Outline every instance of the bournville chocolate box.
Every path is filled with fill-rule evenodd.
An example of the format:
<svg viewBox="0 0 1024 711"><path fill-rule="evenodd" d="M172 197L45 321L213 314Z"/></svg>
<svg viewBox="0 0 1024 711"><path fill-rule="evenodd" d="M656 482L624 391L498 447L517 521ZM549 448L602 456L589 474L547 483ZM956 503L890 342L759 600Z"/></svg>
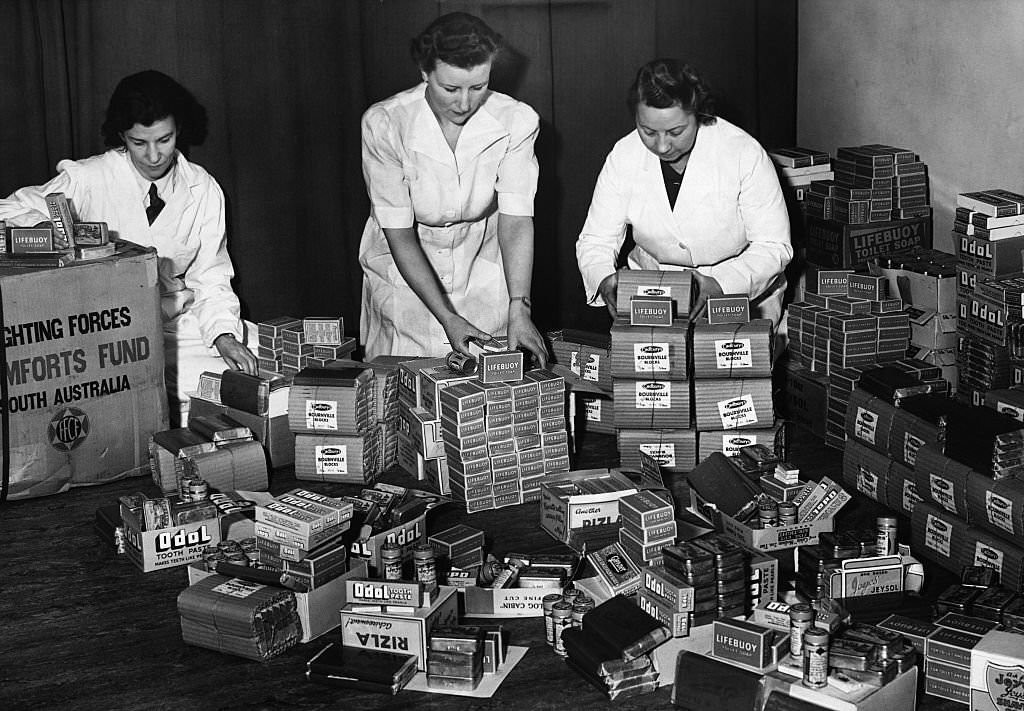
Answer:
<svg viewBox="0 0 1024 711"><path fill-rule="evenodd" d="M96 484L149 473L148 443L153 433L168 429L167 398L164 387L164 356L155 251L121 242L116 257L74 264L58 269L0 269L0 292L3 302L3 332L8 390L0 426L8 432L9 448L0 453L8 479L0 481L0 490L13 500L64 492L71 486Z"/></svg>

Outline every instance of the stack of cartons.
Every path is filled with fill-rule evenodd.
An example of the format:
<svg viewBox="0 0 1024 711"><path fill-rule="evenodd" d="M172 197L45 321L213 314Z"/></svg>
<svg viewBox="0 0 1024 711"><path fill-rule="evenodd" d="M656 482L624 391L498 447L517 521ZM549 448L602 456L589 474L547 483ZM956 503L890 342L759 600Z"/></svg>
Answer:
<svg viewBox="0 0 1024 711"><path fill-rule="evenodd" d="M813 199L808 189L813 181L831 181L835 178L831 163L831 157L827 152L799 147L787 147L770 150L769 155L777 167L783 185L791 188L798 205L805 210L811 205Z"/></svg>
<svg viewBox="0 0 1024 711"><path fill-rule="evenodd" d="M614 415L622 467L639 469L641 453L648 453L669 471L687 473L696 463L696 433L691 427L691 394L687 339L691 276L688 272L670 271L629 270L620 273L617 298L618 314L611 328L611 368Z"/></svg>

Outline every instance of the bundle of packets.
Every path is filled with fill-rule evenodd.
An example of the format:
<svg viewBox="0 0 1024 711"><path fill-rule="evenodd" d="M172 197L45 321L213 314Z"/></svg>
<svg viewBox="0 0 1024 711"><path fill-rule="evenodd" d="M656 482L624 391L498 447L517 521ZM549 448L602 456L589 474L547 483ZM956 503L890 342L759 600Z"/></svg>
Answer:
<svg viewBox="0 0 1024 711"><path fill-rule="evenodd" d="M200 479L204 480L213 488L220 491L231 490L266 491L269 485L269 477L266 453L262 445L256 441L240 441L217 447L212 451L200 452L185 459L181 475L181 480Z"/></svg>
<svg viewBox="0 0 1024 711"><path fill-rule="evenodd" d="M289 395L289 427L295 433L325 434L349 436L360 434L372 428L376 421L374 370L366 365L358 367L335 368L306 368L295 374Z"/></svg>
<svg viewBox="0 0 1024 711"><path fill-rule="evenodd" d="M223 413L212 414L190 417L188 421L188 428L200 436L213 442L217 447L240 442L249 442L254 440L252 430Z"/></svg>
<svg viewBox="0 0 1024 711"><path fill-rule="evenodd" d="M665 572L660 574L660 580L667 590L677 586L681 589L677 594L679 606L687 600L680 587L684 584L690 586L689 614L688 627L702 626L718 618L743 614L747 609L749 578L747 556L741 547L717 536L681 542L663 549Z"/></svg>
<svg viewBox="0 0 1024 711"><path fill-rule="evenodd" d="M190 523L218 518L217 506L207 499L196 500L173 497L163 497L151 498L142 492L119 497L121 519L126 522L133 521L139 524L135 527L140 531L154 531L174 526L182 526Z"/></svg>
<svg viewBox="0 0 1024 711"><path fill-rule="evenodd" d="M355 350L356 342L354 338L346 338L343 333L343 320L339 317L307 317L298 322L289 323L280 328L280 372L290 376L307 367L324 367L327 362L348 356Z"/></svg>
<svg viewBox="0 0 1024 711"><path fill-rule="evenodd" d="M434 627L430 632L429 647L427 654L427 688L445 690L471 691L479 685L484 673L484 653L486 633L483 627L463 625L459 626Z"/></svg>
<svg viewBox="0 0 1024 711"><path fill-rule="evenodd" d="M621 468L640 470L642 454L646 454L655 458L659 466L669 473L687 473L696 467L698 442L696 429L629 429L621 428L616 431Z"/></svg>
<svg viewBox="0 0 1024 711"><path fill-rule="evenodd" d="M619 508L621 523L619 534L619 542L622 548L637 565L641 566L660 563L662 559L662 547L674 542L677 534L674 504L667 492L657 493L645 490L619 499Z"/></svg>
<svg viewBox="0 0 1024 711"><path fill-rule="evenodd" d="M241 371L228 369L221 373L206 371L200 375L196 396L204 400L260 416L279 416L287 413L288 388L292 379L281 374L264 372L259 375L251 375Z"/></svg>
<svg viewBox="0 0 1024 711"><path fill-rule="evenodd" d="M200 580L179 593L177 604L180 615L183 641L187 644L223 652L258 661L265 661L281 654L300 641L302 634L294 593L285 589L214 574Z"/></svg>
<svg viewBox="0 0 1024 711"><path fill-rule="evenodd" d="M257 336L258 340L257 353L260 373L278 373L283 372L283 333L287 328L301 327L301 319L289 316L282 316L259 322L257 326Z"/></svg>
<svg viewBox="0 0 1024 711"><path fill-rule="evenodd" d="M299 488L280 495L267 505L256 505L254 526L256 541L262 560L267 560L268 564L277 564L277 560L296 562L318 558L338 547L345 547L341 537L350 528L355 508L351 502Z"/></svg>
<svg viewBox="0 0 1024 711"><path fill-rule="evenodd" d="M165 493L175 492L179 490L179 484L187 458L203 453L213 452L216 448L216 444L188 428L178 428L154 433L148 444L152 477L155 484Z"/></svg>
<svg viewBox="0 0 1024 711"><path fill-rule="evenodd" d="M373 482L384 470L384 432L379 426L357 435L345 436L303 433L295 434L295 475L298 480L360 484Z"/></svg>
<svg viewBox="0 0 1024 711"><path fill-rule="evenodd" d="M670 638L670 631L626 597L616 595L583 615L582 626L562 630L561 639L567 654L567 664L612 700L650 693L657 688L658 674L648 653Z"/></svg>
<svg viewBox="0 0 1024 711"><path fill-rule="evenodd" d="M571 329L561 329L547 334L552 354L552 362L567 367L583 380L596 383L603 391L610 392L612 385L610 355L610 336Z"/></svg>
<svg viewBox="0 0 1024 711"><path fill-rule="evenodd" d="M331 642L307 661L305 676L308 681L343 688L395 695L410 682L417 672L416 656L412 655L354 647L347 647Z"/></svg>

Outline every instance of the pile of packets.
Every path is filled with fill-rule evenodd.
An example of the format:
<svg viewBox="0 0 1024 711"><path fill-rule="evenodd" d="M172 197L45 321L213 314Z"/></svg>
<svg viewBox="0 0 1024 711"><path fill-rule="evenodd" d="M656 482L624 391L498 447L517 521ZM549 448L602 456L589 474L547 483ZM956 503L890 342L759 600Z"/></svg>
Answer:
<svg viewBox="0 0 1024 711"><path fill-rule="evenodd" d="M258 360L261 373L279 373L290 376L307 367L325 367L330 361L347 357L356 349L356 339L344 335L344 322L342 317L312 317L300 318L284 316L258 323Z"/></svg>

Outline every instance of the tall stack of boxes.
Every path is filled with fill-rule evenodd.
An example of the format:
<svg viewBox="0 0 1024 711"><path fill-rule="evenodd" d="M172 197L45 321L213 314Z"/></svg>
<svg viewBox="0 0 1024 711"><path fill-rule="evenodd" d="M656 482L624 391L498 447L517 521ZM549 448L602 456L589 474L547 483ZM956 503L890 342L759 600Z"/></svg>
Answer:
<svg viewBox="0 0 1024 711"><path fill-rule="evenodd" d="M440 454L445 457L450 493L458 500L464 502L468 513L540 500L540 483L546 473L569 471L569 452L564 379L550 371L539 369L524 372L523 353L519 351L483 352L479 357L476 375L447 377L434 367L420 370L420 401L429 416L436 417L437 431L441 444Z"/></svg>
<svg viewBox="0 0 1024 711"><path fill-rule="evenodd" d="M1000 189L963 193L958 195L953 234L957 247L957 269L959 276L958 304L959 368L958 394L967 401L977 404L983 400L985 392L1015 384L1014 375L1021 368L1015 363L1024 353L1020 335L1024 333L1020 275L1024 268L1021 257L1024 239L1024 195Z"/></svg>
<svg viewBox="0 0 1024 711"><path fill-rule="evenodd" d="M713 453L719 451L734 457L744 445L762 444L775 451L780 430L775 421L771 377L774 335L771 321L767 319L749 319L750 306L747 297L726 296L707 300L707 317L692 323L692 375L695 421L699 442L699 461Z"/></svg>
<svg viewBox="0 0 1024 711"><path fill-rule="evenodd" d="M611 328L611 369L614 413L621 467L639 469L641 451L653 457L670 472L689 472L696 463L696 433L691 427L691 390L688 372L687 323L691 294L691 275L687 272L675 271L627 270L620 272L617 295L617 316Z"/></svg>
<svg viewBox="0 0 1024 711"><path fill-rule="evenodd" d="M396 421L397 461L400 467L419 480L427 480L433 483L441 494L449 494L447 461L441 448L439 420L435 418L418 418L413 411L420 409L422 388L420 376L421 371L445 367L445 358L411 358L398 363L397 415Z"/></svg>
<svg viewBox="0 0 1024 711"><path fill-rule="evenodd" d="M570 432L576 441L577 429L582 434L589 432L608 434L615 434L615 428L612 401L612 385L609 336L570 329L562 329L548 334L553 363L567 367L583 381L593 386L593 390L574 389L575 412L570 412Z"/></svg>
<svg viewBox="0 0 1024 711"><path fill-rule="evenodd" d="M382 472L381 439L377 423L375 400L375 375L373 369L364 365L360 367L336 368L306 368L296 374L289 393L288 416L290 429L295 435L295 474L297 479L335 482L370 483Z"/></svg>
<svg viewBox="0 0 1024 711"><path fill-rule="evenodd" d="M832 181L835 176L832 168L831 157L827 152L799 147L774 148L768 152L778 169L783 185L791 188L798 204L803 210L816 196L810 195L809 188L813 181Z"/></svg>

